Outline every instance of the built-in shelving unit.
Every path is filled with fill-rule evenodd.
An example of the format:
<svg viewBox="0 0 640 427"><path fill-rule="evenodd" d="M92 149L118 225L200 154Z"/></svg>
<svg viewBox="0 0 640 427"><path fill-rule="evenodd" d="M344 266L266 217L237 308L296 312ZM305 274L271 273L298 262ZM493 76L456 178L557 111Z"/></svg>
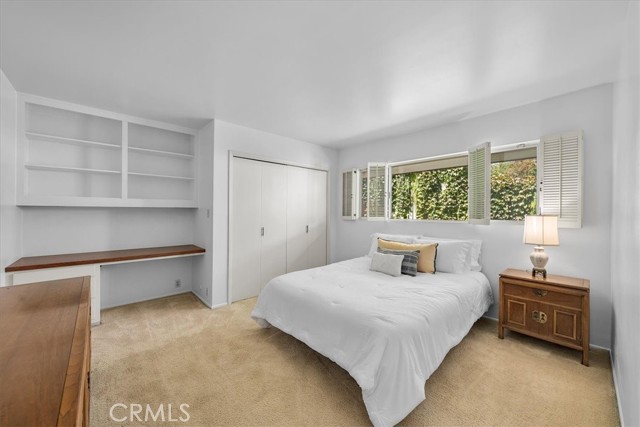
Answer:
<svg viewBox="0 0 640 427"><path fill-rule="evenodd" d="M30 206L196 207L196 159L195 130L168 124L25 94L20 94L18 128L23 143L18 153L18 205Z"/></svg>

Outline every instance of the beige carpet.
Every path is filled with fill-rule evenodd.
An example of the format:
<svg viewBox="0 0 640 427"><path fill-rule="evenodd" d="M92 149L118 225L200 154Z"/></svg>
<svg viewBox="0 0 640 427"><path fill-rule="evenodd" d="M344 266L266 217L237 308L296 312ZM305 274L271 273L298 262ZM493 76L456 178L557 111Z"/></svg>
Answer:
<svg viewBox="0 0 640 427"><path fill-rule="evenodd" d="M92 329L91 423L93 427L120 425L251 426L360 426L369 424L359 387L346 371L293 338L275 329L260 329L249 316L256 300L246 300L218 310L207 309L191 293L102 311L103 324ZM619 423L608 352L592 349L590 367L581 366L578 352L509 332L503 340L498 340L495 321L480 319L463 342L451 351L426 385L427 398L400 424L407 426L569 426L613 426ZM155 412L161 403L166 411L171 403L173 419L184 416L178 409L180 404L188 404L189 422L171 422L113 422L108 413L115 403L128 405L114 407L115 418L125 418L132 403L151 406Z"/></svg>

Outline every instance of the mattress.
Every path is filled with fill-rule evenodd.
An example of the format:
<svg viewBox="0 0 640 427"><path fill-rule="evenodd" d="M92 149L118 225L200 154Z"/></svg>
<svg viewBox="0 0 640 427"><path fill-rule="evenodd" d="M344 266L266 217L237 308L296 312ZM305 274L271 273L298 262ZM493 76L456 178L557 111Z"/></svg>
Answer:
<svg viewBox="0 0 640 427"><path fill-rule="evenodd" d="M425 397L425 382L440 364L450 349L462 340L476 320L486 312L493 301L489 280L480 272L457 274L441 273L394 277L369 270L371 258L361 257L321 267L286 274L273 279L264 288L251 315L263 328L274 326L298 339L347 370L361 388L365 405L373 425L379 427L395 425L408 415Z"/></svg>

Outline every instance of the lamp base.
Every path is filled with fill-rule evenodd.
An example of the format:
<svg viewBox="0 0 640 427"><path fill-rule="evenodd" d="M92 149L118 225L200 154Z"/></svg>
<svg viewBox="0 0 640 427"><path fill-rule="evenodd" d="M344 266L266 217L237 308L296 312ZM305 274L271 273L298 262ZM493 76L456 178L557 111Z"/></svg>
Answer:
<svg viewBox="0 0 640 427"><path fill-rule="evenodd" d="M530 259L534 267L532 270L532 277L537 277L541 276L546 279L547 275L545 267L549 259L548 255L544 252L544 248L541 246L535 246L533 251L530 255Z"/></svg>

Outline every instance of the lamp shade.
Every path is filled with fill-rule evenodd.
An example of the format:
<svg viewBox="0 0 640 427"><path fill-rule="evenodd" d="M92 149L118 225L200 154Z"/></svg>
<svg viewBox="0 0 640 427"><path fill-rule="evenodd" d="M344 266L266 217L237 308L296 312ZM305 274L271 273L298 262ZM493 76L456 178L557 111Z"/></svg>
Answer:
<svg viewBox="0 0 640 427"><path fill-rule="evenodd" d="M547 246L555 246L559 245L558 228L558 217L551 215L529 215L525 217L525 221L523 243L527 244Z"/></svg>

